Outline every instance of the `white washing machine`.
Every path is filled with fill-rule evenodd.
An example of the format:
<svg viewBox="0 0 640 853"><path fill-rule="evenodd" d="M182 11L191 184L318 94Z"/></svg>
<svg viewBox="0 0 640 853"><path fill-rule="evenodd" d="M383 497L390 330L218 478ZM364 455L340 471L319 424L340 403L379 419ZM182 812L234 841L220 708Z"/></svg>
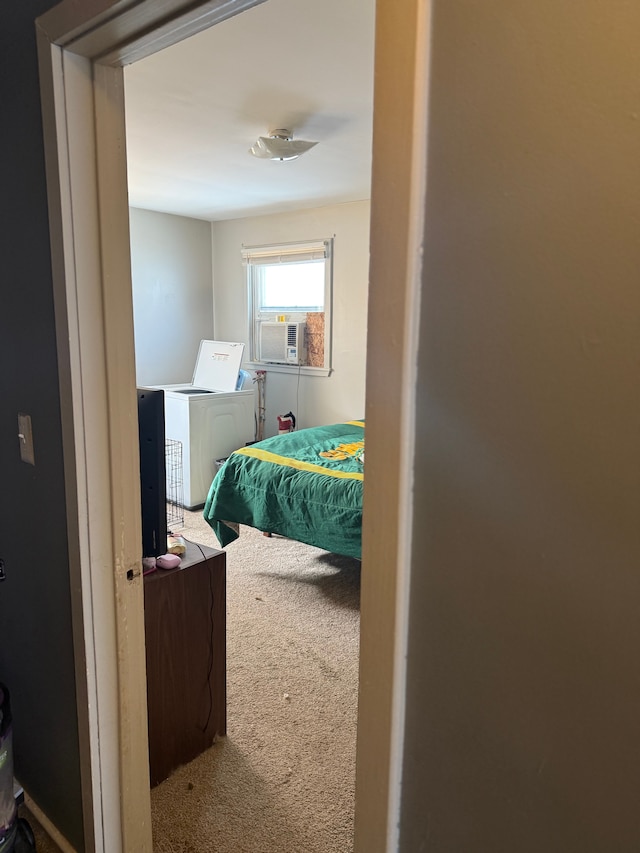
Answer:
<svg viewBox="0 0 640 853"><path fill-rule="evenodd" d="M215 460L227 457L235 450L253 441L255 437L255 401L253 388L236 390L245 344L203 340L200 345L192 382L188 384L160 385L151 387L164 390L165 416L165 438L181 442L183 466L183 503L188 510L203 506L217 468Z"/></svg>

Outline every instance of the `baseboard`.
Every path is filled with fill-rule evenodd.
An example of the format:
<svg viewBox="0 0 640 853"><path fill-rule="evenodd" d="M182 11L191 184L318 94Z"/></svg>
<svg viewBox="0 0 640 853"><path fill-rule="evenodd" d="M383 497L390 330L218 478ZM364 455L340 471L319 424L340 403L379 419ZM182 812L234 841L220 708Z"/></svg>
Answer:
<svg viewBox="0 0 640 853"><path fill-rule="evenodd" d="M59 831L31 798L26 790L24 793L24 805L33 815L38 822L63 853L78 853L75 849Z"/></svg>

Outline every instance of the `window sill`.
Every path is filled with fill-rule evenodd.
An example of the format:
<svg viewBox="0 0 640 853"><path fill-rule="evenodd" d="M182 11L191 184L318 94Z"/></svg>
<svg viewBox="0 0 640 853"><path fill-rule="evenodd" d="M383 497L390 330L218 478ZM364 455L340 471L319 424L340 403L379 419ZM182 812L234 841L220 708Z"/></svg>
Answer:
<svg viewBox="0 0 640 853"><path fill-rule="evenodd" d="M253 371L263 370L267 372L279 373L295 375L322 377L329 377L332 372L332 368L324 368L304 366L266 363L254 362L249 362L244 368Z"/></svg>

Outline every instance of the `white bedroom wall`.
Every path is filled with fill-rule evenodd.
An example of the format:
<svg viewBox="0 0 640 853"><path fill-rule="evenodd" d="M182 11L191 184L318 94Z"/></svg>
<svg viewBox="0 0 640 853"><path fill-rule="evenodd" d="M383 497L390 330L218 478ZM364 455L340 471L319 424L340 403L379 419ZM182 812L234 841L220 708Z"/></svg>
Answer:
<svg viewBox="0 0 640 853"><path fill-rule="evenodd" d="M329 237L334 236L333 294L333 372L328 378L267 372L265 438L277 432L276 415L294 411L300 428L362 417L364 413L370 205L369 200L351 203L243 219L212 222L214 269L215 338L222 340L244 341L248 344L248 319L246 273L241 261L241 247Z"/></svg>
<svg viewBox="0 0 640 853"><path fill-rule="evenodd" d="M134 208L130 208L130 219L132 279L137 385L146 385L176 383L191 381L200 340L213 337L213 307L211 229L210 222Z"/></svg>

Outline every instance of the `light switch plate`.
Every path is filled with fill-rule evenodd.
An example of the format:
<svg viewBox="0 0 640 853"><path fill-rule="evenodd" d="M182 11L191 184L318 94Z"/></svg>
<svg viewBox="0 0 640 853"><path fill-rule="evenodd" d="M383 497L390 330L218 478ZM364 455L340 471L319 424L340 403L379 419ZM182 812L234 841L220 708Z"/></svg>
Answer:
<svg viewBox="0 0 640 853"><path fill-rule="evenodd" d="M18 435L20 446L20 454L22 461L35 466L32 428L30 415L18 413Z"/></svg>

